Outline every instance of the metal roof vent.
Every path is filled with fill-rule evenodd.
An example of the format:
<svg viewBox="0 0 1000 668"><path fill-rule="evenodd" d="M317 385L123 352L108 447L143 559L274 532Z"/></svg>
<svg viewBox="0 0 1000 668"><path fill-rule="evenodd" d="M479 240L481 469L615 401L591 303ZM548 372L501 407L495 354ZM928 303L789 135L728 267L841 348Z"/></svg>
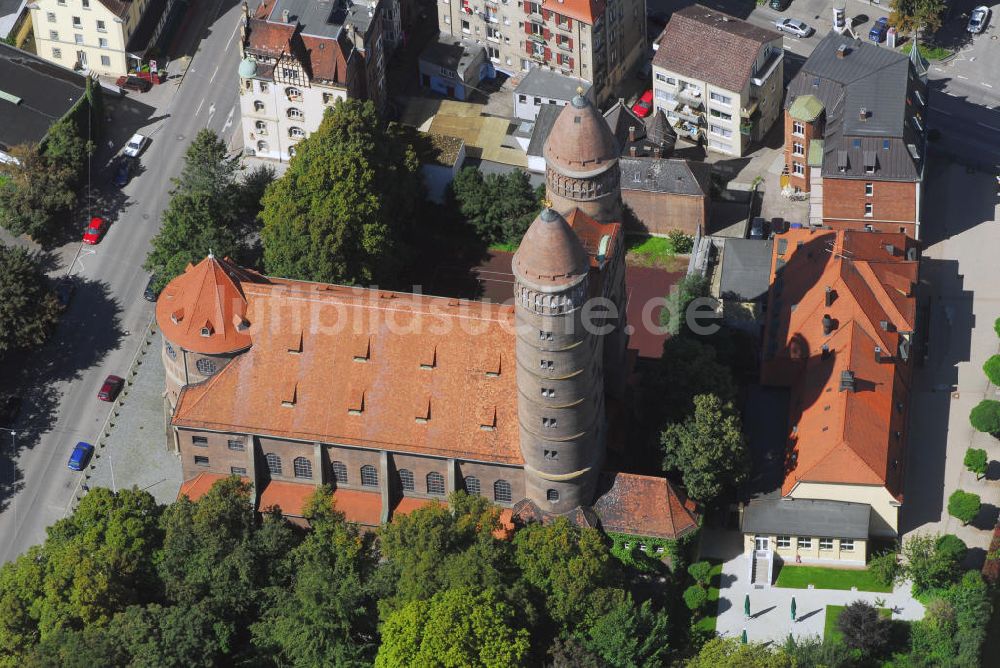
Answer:
<svg viewBox="0 0 1000 668"><path fill-rule="evenodd" d="M846 370L841 373L839 390L842 391L854 392L856 389L854 372Z"/></svg>
<svg viewBox="0 0 1000 668"><path fill-rule="evenodd" d="M842 44L837 47L836 54L837 59L844 59L849 51L847 44Z"/></svg>
<svg viewBox="0 0 1000 668"><path fill-rule="evenodd" d="M869 115L869 110L865 107L861 107L859 111L859 117L861 121L866 121Z"/></svg>

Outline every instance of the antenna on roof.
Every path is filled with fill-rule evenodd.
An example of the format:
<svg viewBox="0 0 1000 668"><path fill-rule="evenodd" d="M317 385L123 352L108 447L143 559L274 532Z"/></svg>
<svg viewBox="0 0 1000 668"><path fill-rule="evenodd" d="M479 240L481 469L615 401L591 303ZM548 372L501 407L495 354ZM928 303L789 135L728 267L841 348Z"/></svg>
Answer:
<svg viewBox="0 0 1000 668"><path fill-rule="evenodd" d="M214 259L214 254L210 247L208 255L208 259Z"/></svg>

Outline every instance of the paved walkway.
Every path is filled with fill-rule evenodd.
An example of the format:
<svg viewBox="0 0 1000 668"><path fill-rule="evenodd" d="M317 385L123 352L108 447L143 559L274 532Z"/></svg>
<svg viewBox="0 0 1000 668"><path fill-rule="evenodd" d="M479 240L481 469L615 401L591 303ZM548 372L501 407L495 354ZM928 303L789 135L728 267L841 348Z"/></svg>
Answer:
<svg viewBox="0 0 1000 668"><path fill-rule="evenodd" d="M740 637L745 628L750 642L768 642L783 643L790 634L796 637L823 636L826 605L845 605L859 599L875 605L878 598L881 606L893 609L892 619L909 620L922 619L924 612L923 606L911 596L909 582L898 585L892 593L880 593L823 589L791 589L775 587L755 589L748 582L747 564L743 553L727 560L723 566L717 625L717 633L724 637ZM751 617L748 621L744 615L744 600L750 593ZM790 613L792 596L796 599L798 621L792 622Z"/></svg>

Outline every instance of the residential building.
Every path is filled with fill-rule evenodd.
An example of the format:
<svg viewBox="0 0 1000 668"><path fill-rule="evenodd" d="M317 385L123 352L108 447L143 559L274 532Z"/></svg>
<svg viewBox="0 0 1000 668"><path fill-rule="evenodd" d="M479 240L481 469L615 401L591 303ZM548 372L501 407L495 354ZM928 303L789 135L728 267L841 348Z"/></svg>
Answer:
<svg viewBox="0 0 1000 668"><path fill-rule="evenodd" d="M707 145L708 150L738 157L744 155L752 143L760 141L780 115L783 92L783 74L784 54L781 34L701 5L692 5L673 13L665 29L658 39L656 51L652 61L654 100L657 110L663 110L681 137Z"/></svg>
<svg viewBox="0 0 1000 668"><path fill-rule="evenodd" d="M147 62L144 56L150 49L158 45L164 29L171 21L175 13L187 5L176 0L35 0L30 6L36 49L39 56L54 63L77 70L107 76L119 76Z"/></svg>
<svg viewBox="0 0 1000 668"><path fill-rule="evenodd" d="M461 169L466 157L465 143L461 138L445 135L426 133L421 133L417 148L421 166L421 175L428 199L439 204L444 204L447 200L448 188Z"/></svg>
<svg viewBox="0 0 1000 668"><path fill-rule="evenodd" d="M438 5L438 26L441 33L482 43L486 46L489 57L497 69L510 75L539 67L592 82L595 88L593 99L600 101L609 97L613 87L626 78L646 52L645 0L516 0L442 0Z"/></svg>
<svg viewBox="0 0 1000 668"><path fill-rule="evenodd" d="M15 40L23 30L29 30L25 25L25 20L29 15L27 8L28 3L27 0L0 0L0 40L7 40L12 34Z"/></svg>
<svg viewBox="0 0 1000 668"><path fill-rule="evenodd" d="M245 150L248 154L285 161L295 154L295 145L318 128L326 108L343 99L371 99L380 113L384 112L386 101L381 12L384 3L376 2L373 6L340 0L335 3L320 3L313 0L268 0L259 7L252 17L246 12L242 43L243 59L239 65L241 111Z"/></svg>
<svg viewBox="0 0 1000 668"><path fill-rule="evenodd" d="M437 39L429 42L420 55L418 65L421 85L447 97L463 101L468 99L481 80L495 77L495 72L484 47L473 42L441 35Z"/></svg>
<svg viewBox="0 0 1000 668"><path fill-rule="evenodd" d="M565 107L573 97L581 93L592 102L596 102L591 95L592 87L589 82L575 77L569 77L543 68L533 68L522 77L515 87L513 94L515 118L527 121L535 121L542 104L550 104L559 107Z"/></svg>
<svg viewBox="0 0 1000 668"><path fill-rule="evenodd" d="M926 109L928 94L926 67L918 55L910 58L901 53L831 32L820 42L790 84L785 105L785 148L787 185L794 190L810 193L810 223L841 229L864 229L888 232L901 232L919 239L922 185L926 162Z"/></svg>
<svg viewBox="0 0 1000 668"><path fill-rule="evenodd" d="M211 255L169 283L157 302L156 315L162 334L171 440L180 457L185 483L181 493L195 497L221 476L240 475L253 482L258 510L279 506L286 516L301 518L303 502L319 484L333 484L336 506L352 521L372 527L457 490L484 496L525 520L567 516L576 522L634 536L678 538L698 526L693 506L662 477L618 473L609 459L609 440L620 438L620 379L628 378L625 319L608 312L600 320L608 329L583 326L589 298L602 297L624 305L624 239L620 223L597 221L577 206L588 203L596 182L613 182L603 166L596 174L574 176L579 187L564 195L562 212L546 207L529 228L512 260L514 304L460 300L260 276ZM579 162L616 161L603 151L614 142L598 110L580 96L560 112L546 150L560 179Z"/></svg>
<svg viewBox="0 0 1000 668"><path fill-rule="evenodd" d="M12 149L20 145L42 143L52 124L62 119L84 101L88 82L86 77L61 66L50 63L30 53L0 42L0 164L17 161L11 154Z"/></svg>
<svg viewBox="0 0 1000 668"><path fill-rule="evenodd" d="M910 386L912 367L911 347L917 330L915 289L919 275L916 243L905 234L823 229L794 228L775 237L761 375L763 386L791 387L787 443L783 444L785 467L781 487L764 498L751 500L743 519L748 560L765 555L807 561L849 560L863 562L861 530L868 536L892 538L899 536L898 512L902 503ZM798 522L760 519L771 511L798 512L804 509ZM837 517L830 516L829 502L848 504ZM824 503L803 504L806 499Z"/></svg>

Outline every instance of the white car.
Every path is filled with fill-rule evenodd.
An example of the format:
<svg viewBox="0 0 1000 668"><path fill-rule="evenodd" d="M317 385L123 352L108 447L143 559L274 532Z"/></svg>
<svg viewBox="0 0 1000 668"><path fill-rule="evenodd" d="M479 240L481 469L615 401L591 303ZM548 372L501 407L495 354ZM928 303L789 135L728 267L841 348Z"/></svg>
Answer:
<svg viewBox="0 0 1000 668"><path fill-rule="evenodd" d="M135 134L127 143L123 151L125 155L133 158L138 156L143 150L149 141L148 138L140 134Z"/></svg>
<svg viewBox="0 0 1000 668"><path fill-rule="evenodd" d="M787 32L799 37L807 37L814 33L814 29L802 21L797 19L789 18L784 18L775 22L775 28L780 32Z"/></svg>
<svg viewBox="0 0 1000 668"><path fill-rule="evenodd" d="M967 27L967 32L974 34L979 34L984 31L989 21L990 8L986 6L979 6L972 10Z"/></svg>

